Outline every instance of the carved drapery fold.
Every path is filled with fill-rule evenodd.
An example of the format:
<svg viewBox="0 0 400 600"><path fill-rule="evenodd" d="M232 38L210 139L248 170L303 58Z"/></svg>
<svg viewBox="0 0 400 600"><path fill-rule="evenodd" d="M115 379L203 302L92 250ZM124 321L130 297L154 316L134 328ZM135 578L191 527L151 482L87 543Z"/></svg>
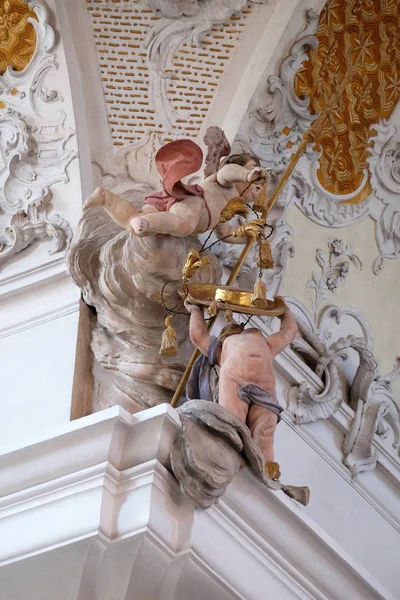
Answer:
<svg viewBox="0 0 400 600"><path fill-rule="evenodd" d="M68 271L82 292L84 301L96 310L96 323L93 331L92 348L96 361L94 373L96 390L93 409L99 410L118 404L133 413L170 400L178 384L191 351L188 342L188 318L186 314L175 316L173 323L180 349L178 357L167 357L159 354L166 312L181 300L177 290L181 288L182 269L190 247L200 248L200 243L195 237L179 238L168 235L160 237L137 237L116 224L102 208L90 208L83 213L67 254ZM139 207L143 204L144 196L154 190L147 177L157 179L151 168L152 158L140 155L140 144L119 153L102 172L102 185ZM214 255L209 254L210 264L201 269L194 279L203 282L218 282L221 275L220 265Z"/></svg>

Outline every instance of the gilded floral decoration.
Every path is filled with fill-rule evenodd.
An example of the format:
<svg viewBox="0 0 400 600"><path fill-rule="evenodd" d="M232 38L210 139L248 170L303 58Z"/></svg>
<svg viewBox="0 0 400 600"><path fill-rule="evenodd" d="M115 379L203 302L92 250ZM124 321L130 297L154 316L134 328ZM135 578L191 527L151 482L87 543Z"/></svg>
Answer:
<svg viewBox="0 0 400 600"><path fill-rule="evenodd" d="M318 139L321 149L317 177L322 186L331 193L345 195L354 192L361 185L368 158L371 138L374 134L373 125L383 118L388 118L400 97L400 53L398 47L400 32L399 10L397 0L330 0L321 14L316 34L318 46L309 50L307 59L295 77L295 91L299 98L309 97L309 110L314 115L327 107L326 96L335 97L332 91L340 89L340 97L329 107L328 120ZM371 190L368 180L363 190L348 202L355 203L364 200Z"/></svg>
<svg viewBox="0 0 400 600"><path fill-rule="evenodd" d="M30 61L34 53L36 42L36 37L35 30L29 19L37 19L34 11L30 9L29 5L21 0L3 0L0 4L0 76L4 73L9 66L18 71L23 70Z"/></svg>

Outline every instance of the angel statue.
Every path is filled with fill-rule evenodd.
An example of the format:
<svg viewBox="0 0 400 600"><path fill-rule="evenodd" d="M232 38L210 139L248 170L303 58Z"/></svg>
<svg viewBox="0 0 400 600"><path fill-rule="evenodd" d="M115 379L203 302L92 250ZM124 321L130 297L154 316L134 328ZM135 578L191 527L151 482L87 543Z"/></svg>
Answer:
<svg viewBox="0 0 400 600"><path fill-rule="evenodd" d="M232 322L222 329L218 337L211 335L203 314L203 307L186 298L185 306L190 314L189 332L191 340L201 353L192 368L186 388L186 400L177 410L181 418L183 426L170 452L171 467L184 495L201 508L207 508L217 503L240 468L246 464L266 487L275 491L281 490L287 495L303 505L307 505L310 497L309 487L283 484L280 480L280 467L274 457L274 434L283 410L277 399L273 359L293 341L297 333L297 322L288 308L278 316L281 321L280 330L266 338L260 329ZM219 376L214 369L219 366Z"/></svg>
<svg viewBox="0 0 400 600"><path fill-rule="evenodd" d="M163 181L162 191L153 191L148 180L131 177L125 161L122 174L118 160L104 167L103 183L86 202L67 255L68 272L80 288L85 302L96 309L96 323L93 330L91 347L95 358L94 372L95 382L94 407L100 409L117 403L132 412L170 400L179 382L192 349L188 337L188 321L186 313L174 315L174 328L179 346L179 355L175 357L160 356L159 352L164 326L166 307L173 307L181 301L180 295L182 272L189 250L202 247L195 234L216 227L217 237L230 236L225 241L245 242L248 238L231 236L232 228L226 223L219 223L220 213L230 199L240 195L250 203L259 191L257 180L265 175L257 158L249 154L229 155L230 146L223 133L217 126L208 130L204 140L208 150L205 162L205 179L201 186L184 184L181 179L198 171L202 164L203 154L199 146L189 139L179 140L164 145L156 154L156 162ZM222 275L221 262L215 254L207 253L209 264L197 272L193 280L199 283L219 283ZM124 161L129 160L129 150L124 152Z"/></svg>
<svg viewBox="0 0 400 600"><path fill-rule="evenodd" d="M222 131L216 127L210 129L222 136L223 144L212 144L213 131L205 139L211 149L208 154L206 172L210 173L201 185L190 185L183 183L181 179L197 172L201 167L203 160L202 149L190 139L179 139L166 144L156 153L155 162L162 179L163 187L161 191L153 192L146 196L144 205L140 210L126 200L111 192L99 187L85 202L84 209L96 206L102 206L114 221L133 234L140 237L168 234L177 237L185 237L214 229L218 238L230 243L246 243L246 236L233 236L234 230L228 223L219 223L221 213L230 199L240 196L247 202L253 203L260 189L259 182L267 177L266 170L261 167L259 159L248 153L234 154L226 158L220 166L221 153L228 153L230 148Z"/></svg>
<svg viewBox="0 0 400 600"><path fill-rule="evenodd" d="M256 440L264 454L266 471L272 479L279 478L279 465L274 460L273 442L275 429L283 409L277 401L273 365L273 358L287 347L294 339L297 333L297 322L288 307L280 317L281 323L280 330L266 338L260 329L232 323L226 326L217 337L210 335L201 307L186 301L185 305L190 315L190 337L193 343L203 354L198 360L189 380L187 390L189 398L196 398L205 395L207 400L211 400L211 390L207 381L211 366L220 365L218 392L218 403L234 414L249 427L252 437Z"/></svg>

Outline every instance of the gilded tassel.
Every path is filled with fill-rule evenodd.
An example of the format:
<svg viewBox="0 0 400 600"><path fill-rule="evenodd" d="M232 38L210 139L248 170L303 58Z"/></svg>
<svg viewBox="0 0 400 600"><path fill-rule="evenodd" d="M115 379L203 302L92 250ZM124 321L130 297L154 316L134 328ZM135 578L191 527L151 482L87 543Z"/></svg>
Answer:
<svg viewBox="0 0 400 600"><path fill-rule="evenodd" d="M262 240L260 244L260 251L258 260L257 265L262 269L272 269L274 266L274 262L273 258L270 244L268 240Z"/></svg>
<svg viewBox="0 0 400 600"><path fill-rule="evenodd" d="M173 316L167 316L165 320L165 326L166 328L162 335L162 339L159 354L166 356L172 357L177 356L178 350L177 337L176 333L171 324L172 322Z"/></svg>
<svg viewBox="0 0 400 600"><path fill-rule="evenodd" d="M268 301L266 295L266 286L264 282L260 279L258 279L255 284L251 301L251 305L256 308L264 310L268 308Z"/></svg>
<svg viewBox="0 0 400 600"><path fill-rule="evenodd" d="M229 323L232 323L233 319L233 314L232 310L228 309L224 311L224 320Z"/></svg>
<svg viewBox="0 0 400 600"><path fill-rule="evenodd" d="M279 480L280 476L281 476L280 467L279 463L271 461L266 461L265 464L265 472L270 479L275 480Z"/></svg>
<svg viewBox="0 0 400 600"><path fill-rule="evenodd" d="M262 213L263 211L267 209L268 202L267 191L267 184L263 183L260 190L257 195L254 201L253 208L256 212Z"/></svg>

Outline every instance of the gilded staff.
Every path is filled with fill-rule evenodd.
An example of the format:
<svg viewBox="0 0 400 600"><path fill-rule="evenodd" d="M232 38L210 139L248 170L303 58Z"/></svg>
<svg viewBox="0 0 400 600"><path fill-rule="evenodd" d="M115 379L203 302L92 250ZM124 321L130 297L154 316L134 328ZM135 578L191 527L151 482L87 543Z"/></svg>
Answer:
<svg viewBox="0 0 400 600"><path fill-rule="evenodd" d="M291 158L287 169L272 194L266 209L261 213L261 220L265 221L267 217L291 175L296 165L301 157L304 153L308 144L315 140L316 133L320 130L326 118L326 115L323 111L314 122L310 129L304 133L303 138L296 151ZM256 235L248 238L248 239L225 285L232 285L235 281L250 251L257 239ZM193 353L178 385L170 404L175 408L181 396L190 374L192 368L195 362L200 355L200 351L196 349ZM208 322L208 329L210 330L214 324L217 316L215 316Z"/></svg>

